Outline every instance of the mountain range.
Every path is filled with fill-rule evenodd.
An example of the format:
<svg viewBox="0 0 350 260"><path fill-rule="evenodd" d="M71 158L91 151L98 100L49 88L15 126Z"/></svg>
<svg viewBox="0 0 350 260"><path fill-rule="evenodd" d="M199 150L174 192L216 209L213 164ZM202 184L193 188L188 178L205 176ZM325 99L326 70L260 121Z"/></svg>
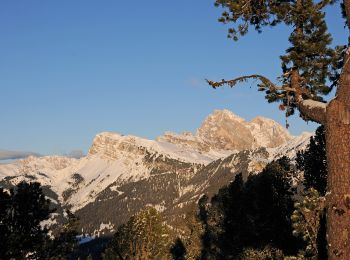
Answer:
<svg viewBox="0 0 350 260"><path fill-rule="evenodd" d="M269 118L257 117L249 122L227 110L217 110L208 116L195 133L185 132L180 134L168 132L154 140L108 132L97 134L86 156L78 159L61 156L46 156L42 157L32 156L7 164L0 164L0 185L8 189L23 180L40 182L46 195L58 210L46 224L53 228L62 220L64 208L68 208L80 218L81 233L91 236L98 236L113 233L118 225L126 222L130 216L146 206L151 206L163 213L169 225L175 226L194 205L202 194L212 195L233 180L236 174L242 173L244 178L251 174L256 174L264 168L267 163L283 155L294 158L297 151L305 148L312 133L304 133L299 136L293 136L282 126Z"/></svg>

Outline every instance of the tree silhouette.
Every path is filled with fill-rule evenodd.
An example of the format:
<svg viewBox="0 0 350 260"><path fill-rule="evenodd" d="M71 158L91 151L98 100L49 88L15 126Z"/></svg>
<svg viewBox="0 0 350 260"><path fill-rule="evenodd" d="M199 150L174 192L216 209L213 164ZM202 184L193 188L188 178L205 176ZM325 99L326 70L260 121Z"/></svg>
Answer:
<svg viewBox="0 0 350 260"><path fill-rule="evenodd" d="M173 260L185 260L187 252L185 247L183 243L180 238L177 238L175 242L170 249L170 252L172 255Z"/></svg>
<svg viewBox="0 0 350 260"><path fill-rule="evenodd" d="M41 221L49 219L51 213L55 211L51 206L50 200L46 198L39 183L35 182L31 183L21 182L7 192L2 188L0 188L0 240L1 244L0 249L0 259L65 259L75 248L77 244L76 237L77 233L76 228L77 219L73 214L68 211L68 221L58 235L53 239L49 236L47 228L41 225Z"/></svg>
<svg viewBox="0 0 350 260"><path fill-rule="evenodd" d="M204 196L199 202L199 215L204 227L204 233L202 237L202 246L201 259L235 259L240 258L241 254L247 255L252 255L252 251L248 254L245 249L265 250L264 255L279 255L282 251L287 255L295 254L302 243L300 239L293 237L292 232L292 224L290 218L294 209L293 193L291 183L294 169L287 158L284 157L271 163L259 174L250 176L246 182L243 182L242 175L238 174L233 182L223 188L211 199L210 204Z"/></svg>
<svg viewBox="0 0 350 260"><path fill-rule="evenodd" d="M0 258L7 259L13 258L17 259L32 258L36 258L36 254L40 251L42 246L47 238L47 229L40 227L40 222L49 218L49 215L54 211L50 207L50 202L43 193L39 183L29 183L21 182L15 187L9 190L9 194L0 187L0 218L1 230L0 239L2 243L0 249Z"/></svg>
<svg viewBox="0 0 350 260"><path fill-rule="evenodd" d="M327 167L326 152L325 133L325 129L323 125L317 128L315 135L310 138L310 142L307 147L305 151L301 151L297 153L297 165L298 169L304 171L304 185L306 189L312 188L316 189L323 197L325 195L327 186Z"/></svg>

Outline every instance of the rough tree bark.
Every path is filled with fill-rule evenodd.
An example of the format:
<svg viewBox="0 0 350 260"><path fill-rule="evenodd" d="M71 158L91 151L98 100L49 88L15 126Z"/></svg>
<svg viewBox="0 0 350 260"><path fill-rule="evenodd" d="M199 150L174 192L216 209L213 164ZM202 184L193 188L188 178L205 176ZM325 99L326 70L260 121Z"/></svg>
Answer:
<svg viewBox="0 0 350 260"><path fill-rule="evenodd" d="M329 259L350 259L350 70L349 53L346 53L345 62L342 72L336 97L327 105L326 112L326 146L327 152L328 174L327 214L327 234ZM348 8L346 9L348 18L350 15L349 8L349 1L344 1Z"/></svg>
<svg viewBox="0 0 350 260"><path fill-rule="evenodd" d="M291 88L294 89L297 98L299 111L305 116L316 122L323 124L326 128L326 144L328 171L328 184L326 197L327 217L327 229L328 255L329 259L342 259L346 260L350 259L350 60L349 48L345 56L344 63L336 95L328 104L323 103L311 100L304 100L299 86L300 78L297 70L293 71L291 77ZM350 0L346 0L347 3L350 7ZM350 9L345 10L350 11Z"/></svg>

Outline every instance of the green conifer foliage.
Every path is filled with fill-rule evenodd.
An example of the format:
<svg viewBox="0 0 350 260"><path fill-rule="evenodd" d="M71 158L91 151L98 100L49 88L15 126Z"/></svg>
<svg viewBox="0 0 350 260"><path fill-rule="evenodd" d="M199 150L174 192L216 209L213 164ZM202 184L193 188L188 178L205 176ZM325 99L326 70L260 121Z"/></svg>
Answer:
<svg viewBox="0 0 350 260"><path fill-rule="evenodd" d="M327 169L326 148L325 131L324 126L318 127L314 136L310 138L310 142L307 147L305 151L299 152L297 154L297 165L298 169L304 172L304 185L306 189L313 188L319 192L321 196L325 196L327 185Z"/></svg>
<svg viewBox="0 0 350 260"><path fill-rule="evenodd" d="M0 238L2 243L0 249L0 258L5 259L24 259L25 257L29 259L36 259L38 253L47 238L47 229L40 227L40 222L49 218L49 214L53 212L50 208L50 202L43 193L39 183L29 183L21 182L16 187L11 189L9 195L0 188L0 218L1 231Z"/></svg>
<svg viewBox="0 0 350 260"><path fill-rule="evenodd" d="M289 38L290 47L286 49L286 53L280 56L281 62L282 74L279 79L281 86L277 86L266 78L260 75L252 75L240 77L233 80L223 81L218 82L208 81L211 86L215 88L227 84L232 87L238 83L252 78L257 79L261 82L258 86L260 91L265 91L268 102L282 102L280 109L285 110L286 116L293 114L298 102L295 90L290 89L292 71L296 68L301 79L299 87L302 91L298 94L303 95L305 99L310 99L322 101L322 96L327 95L338 83L340 69L343 64L343 59L345 46L338 46L331 49L332 37L328 32L323 9L326 5L336 2L332 0L317 2L310 0L295 1L291 0L282 1L256 0L247 1L245 0L216 0L215 5L224 9L219 21L225 24L235 25L228 30L228 37L236 41L248 32L249 27L252 27L260 33L265 26L274 26L283 23L294 28ZM333 83L327 85L327 80ZM306 119L308 119L305 115L301 115Z"/></svg>
<svg viewBox="0 0 350 260"><path fill-rule="evenodd" d="M294 209L292 181L292 177L294 174L294 168L286 157L271 163L259 174L250 176L246 182L244 182L241 175L237 175L234 181L228 186L223 188L210 200L210 204L204 196L199 202L199 211L204 231L202 238L202 248L201 259L243 259L243 254L248 260L251 255L271 255L296 254L301 243L300 239L296 239L292 234L292 224L290 218Z"/></svg>
<svg viewBox="0 0 350 260"><path fill-rule="evenodd" d="M171 242L170 233L167 227L163 222L162 216L158 213L156 209L148 207L131 217L127 223L119 227L110 244L107 248L104 255L104 259L170 259L170 248Z"/></svg>
<svg viewBox="0 0 350 260"><path fill-rule="evenodd" d="M59 236L52 239L48 234L48 229L40 224L43 220L47 220L55 210L50 207L50 200L46 198L39 183L31 183L21 182L15 187L10 189L9 193L0 188L0 259L66 259L69 254L73 251L77 243L76 238L75 224L77 220L73 213L68 212L68 221Z"/></svg>
<svg viewBox="0 0 350 260"><path fill-rule="evenodd" d="M311 187L306 194L301 202L294 203L296 208L291 217L293 224L293 235L297 236L302 237L306 244L306 248L300 251L298 257L303 257L309 259L318 259L318 247L317 242L320 224L321 217L323 213L324 209L324 197L320 197L319 192Z"/></svg>

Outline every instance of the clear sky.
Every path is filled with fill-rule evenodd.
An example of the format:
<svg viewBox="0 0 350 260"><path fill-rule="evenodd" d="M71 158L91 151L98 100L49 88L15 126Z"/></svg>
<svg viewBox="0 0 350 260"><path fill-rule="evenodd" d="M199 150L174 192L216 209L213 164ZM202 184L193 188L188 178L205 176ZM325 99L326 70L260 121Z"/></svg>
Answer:
<svg viewBox="0 0 350 260"><path fill-rule="evenodd" d="M262 93L257 92L253 83L242 85L234 89L212 89L204 82L205 77L215 80L253 73L264 74L274 79L281 73L279 57L289 45L287 38L291 29L283 26L265 30L263 34L252 32L236 43L226 38L227 28L216 21L221 11L213 5L213 0L142 1L92 0L29 1L5 0L0 3L0 150L30 151L42 154L64 154L76 150L87 151L95 135L103 131L111 131L150 138L154 138L169 130L178 132L195 130L214 109L228 109L249 120L259 115L270 117L284 125L284 114L278 110L278 104L266 104ZM338 5L328 9L327 19L336 44L344 44L348 38ZM314 130L315 124L307 124L297 117L290 119L290 131L294 134Z"/></svg>

